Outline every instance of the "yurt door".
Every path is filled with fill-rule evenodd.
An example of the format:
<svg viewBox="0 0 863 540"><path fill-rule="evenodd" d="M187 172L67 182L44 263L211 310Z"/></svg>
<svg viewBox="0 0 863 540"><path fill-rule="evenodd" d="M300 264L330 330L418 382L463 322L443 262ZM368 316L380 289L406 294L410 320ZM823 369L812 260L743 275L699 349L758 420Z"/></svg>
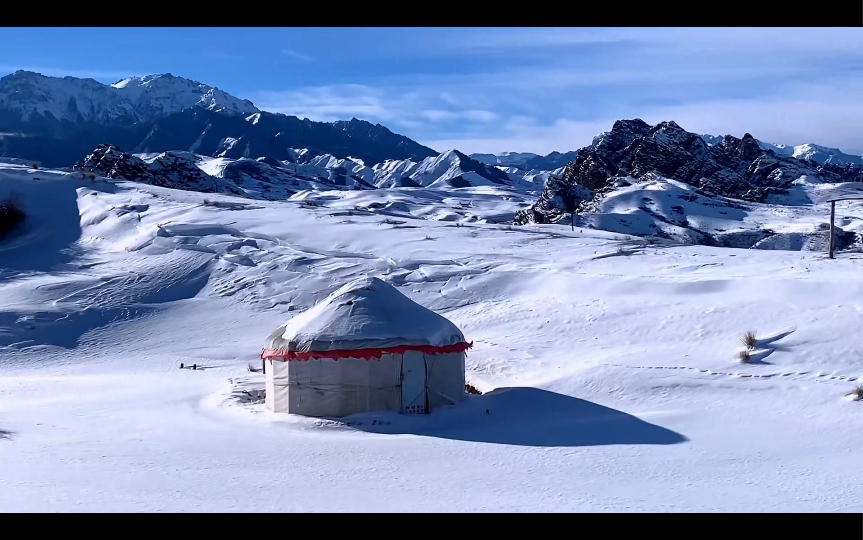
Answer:
<svg viewBox="0 0 863 540"><path fill-rule="evenodd" d="M424 356L423 352L413 351L408 351L403 354L402 367L402 411L406 414L426 414L426 368Z"/></svg>

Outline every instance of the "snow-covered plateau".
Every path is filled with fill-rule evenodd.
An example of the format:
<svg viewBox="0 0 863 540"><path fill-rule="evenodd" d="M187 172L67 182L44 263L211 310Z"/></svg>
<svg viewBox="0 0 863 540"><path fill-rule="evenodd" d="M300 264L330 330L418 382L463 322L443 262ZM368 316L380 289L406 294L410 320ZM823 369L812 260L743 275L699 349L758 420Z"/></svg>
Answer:
<svg viewBox="0 0 863 540"><path fill-rule="evenodd" d="M705 197L688 184L651 175L631 179L603 198L573 231L570 224L508 224L537 198L511 183L481 182L462 187L428 180L428 172L453 178L454 156L407 168L419 187L353 188L318 178L267 199L247 171L225 176L226 158L140 156L136 171L180 170L191 162L199 171L171 187L99 177L93 182L64 171L0 164L0 201L14 191L28 216L23 228L0 242L0 511L750 511L863 512L863 404L849 397L863 377L863 342L857 338L863 319L863 255L848 249L829 260L821 244L775 250L692 245L674 236L646 238L649 218L672 229L674 216L688 216L689 228L811 233L829 218L823 195L854 186L796 183L781 204ZM467 381L485 393L425 416L373 413L338 419L317 419L270 413L256 397L264 376L253 371L268 334L351 279L378 276L417 302L451 319L474 345L466 360ZM853 232L863 216L858 202L839 203L837 225ZM751 329L759 337L748 363L738 361L742 335ZM591 219L613 222L606 230L591 229ZM363 182L375 185L375 170Z"/></svg>

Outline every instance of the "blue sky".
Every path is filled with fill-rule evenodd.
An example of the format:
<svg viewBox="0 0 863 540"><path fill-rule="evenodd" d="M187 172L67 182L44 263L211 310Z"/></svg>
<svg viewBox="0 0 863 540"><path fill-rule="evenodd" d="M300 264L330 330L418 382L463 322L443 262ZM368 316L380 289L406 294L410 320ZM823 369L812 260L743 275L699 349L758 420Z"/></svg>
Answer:
<svg viewBox="0 0 863 540"><path fill-rule="evenodd" d="M748 131L761 140L791 144L813 142L863 154L863 29L664 29L442 28L238 29L231 28L151 29L41 29L7 28L0 35L0 74L24 68L48 75L90 77L109 83L128 76L167 72L211 84L267 110L327 121L355 117L377 122L441 151L453 147L468 152L531 151L540 153L571 150L589 143L594 134L609 129L615 119L639 117L651 123L671 119L692 132L741 135Z"/></svg>

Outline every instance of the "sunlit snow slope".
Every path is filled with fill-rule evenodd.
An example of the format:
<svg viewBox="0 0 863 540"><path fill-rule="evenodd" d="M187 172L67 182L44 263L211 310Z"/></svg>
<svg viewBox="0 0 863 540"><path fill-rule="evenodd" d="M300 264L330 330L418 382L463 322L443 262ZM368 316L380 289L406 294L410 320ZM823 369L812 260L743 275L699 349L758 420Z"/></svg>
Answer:
<svg viewBox="0 0 863 540"><path fill-rule="evenodd" d="M478 217L510 212L519 201L488 196L491 186L452 191L455 202L430 199L447 191L399 189L320 194L283 201L262 201L123 182L84 182L60 173L5 166L0 171L0 197L18 191L31 218L23 231L0 244L0 511L576 511L862 511L863 404L846 398L862 375L863 343L856 337L863 320L863 257L848 252L831 261L822 253L651 244L622 234L556 225L526 226L428 219L416 209L473 206ZM385 413L329 421L271 414L242 392L262 388L262 375L249 372L270 332L348 280L365 275L379 276L418 302L452 319L474 345L467 358L467 380L487 393L419 418ZM749 365L736 362L742 332L753 328L763 339ZM205 369L179 370L180 362Z"/></svg>

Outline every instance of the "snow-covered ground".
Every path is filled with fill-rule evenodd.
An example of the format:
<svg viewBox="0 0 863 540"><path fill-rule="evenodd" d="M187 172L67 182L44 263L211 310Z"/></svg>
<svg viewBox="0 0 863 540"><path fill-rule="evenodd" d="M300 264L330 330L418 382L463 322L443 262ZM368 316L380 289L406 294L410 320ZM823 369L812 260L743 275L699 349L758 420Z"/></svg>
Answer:
<svg viewBox="0 0 863 540"><path fill-rule="evenodd" d="M86 182L58 173L6 166L0 169L0 196L19 191L31 217L26 231L0 244L0 511L343 511L863 511L863 404L846 398L863 375L863 342L856 337L863 322L863 255L844 253L832 261L822 253L652 244L618 233L551 225L517 227L480 221L513 211L521 199L503 200L492 186L451 190L409 189L307 194L288 201L260 201L129 183ZM467 380L487 393L424 417L372 414L335 421L275 415L237 396L263 385L263 376L246 371L271 331L348 280L365 275L381 277L418 302L452 319L474 345L467 359ZM751 364L736 362L742 333L752 328L763 338ZM462 206L475 208L476 221L439 216ZM439 213L430 219L415 210L427 207ZM205 367L194 371L177 369L181 362Z"/></svg>

